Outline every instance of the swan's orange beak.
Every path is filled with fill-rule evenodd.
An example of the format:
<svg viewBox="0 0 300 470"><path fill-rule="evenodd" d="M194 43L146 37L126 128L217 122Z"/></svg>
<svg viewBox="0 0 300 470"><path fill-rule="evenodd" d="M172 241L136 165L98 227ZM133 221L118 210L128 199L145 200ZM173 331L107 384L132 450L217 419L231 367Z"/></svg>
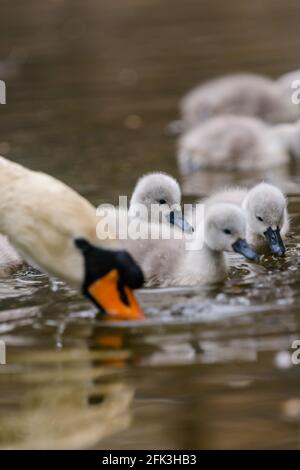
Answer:
<svg viewBox="0 0 300 470"><path fill-rule="evenodd" d="M126 320L140 320L145 318L144 314L137 301L132 291L129 287L121 285L118 271L115 269L92 283L87 289L89 296L93 299L95 303L103 309L108 316L107 319Z"/></svg>

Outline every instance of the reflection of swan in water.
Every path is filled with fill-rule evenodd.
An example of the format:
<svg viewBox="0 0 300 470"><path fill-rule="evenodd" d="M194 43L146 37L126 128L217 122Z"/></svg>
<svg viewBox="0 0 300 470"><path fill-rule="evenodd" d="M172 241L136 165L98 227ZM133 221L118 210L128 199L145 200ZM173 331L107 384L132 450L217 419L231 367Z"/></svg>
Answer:
<svg viewBox="0 0 300 470"><path fill-rule="evenodd" d="M126 351L113 351L89 350L84 343L75 349L24 351L13 353L10 347L9 362L12 366L6 366L0 376L1 390L5 397L5 402L1 401L0 408L1 427L0 432L0 449L68 449L89 448L95 445L104 437L127 428L130 423L130 406L133 396L133 389L116 377L112 378L114 359L127 357ZM105 376L105 383L100 382ZM17 372L20 366L22 372ZM102 366L104 361L107 367Z"/></svg>

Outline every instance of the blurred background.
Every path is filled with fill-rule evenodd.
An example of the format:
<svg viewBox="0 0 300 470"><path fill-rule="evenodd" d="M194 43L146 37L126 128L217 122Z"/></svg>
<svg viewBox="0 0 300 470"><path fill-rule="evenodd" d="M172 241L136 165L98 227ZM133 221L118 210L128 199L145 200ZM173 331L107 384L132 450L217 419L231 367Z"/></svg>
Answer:
<svg viewBox="0 0 300 470"><path fill-rule="evenodd" d="M300 196L295 194L290 200L294 234L287 257L268 268L243 266L235 271L224 287L205 291L142 293L141 298L149 317L144 326L100 326L89 304L63 283L53 283L44 275L25 269L2 281L0 287L0 336L7 344L7 366L0 366L0 446L6 448L178 448L300 448L300 369L290 364L289 356L292 340L300 338L299 299L300 289L298 252ZM30 0L2 0L0 24L0 79L7 83L7 105L1 105L0 154L25 165L54 175L79 191L95 204L103 201L117 203L119 194L130 194L137 178L147 171L164 170L178 177L175 155L176 141L166 131L168 124L179 117L179 100L189 89L205 80L232 72L249 71L274 77L300 67L300 3L294 0L229 0L225 2L218 0Z"/></svg>
<svg viewBox="0 0 300 470"><path fill-rule="evenodd" d="M175 142L166 135L165 129L169 122L178 118L179 100L189 89L207 79L236 71L247 71L275 76L299 67L299 5L295 1L255 0L251 3L232 0L227 2L187 0L183 3L176 0L127 0L106 2L101 0L54 0L42 2L29 0L25 3L4 0L1 13L0 75L7 85L7 106L1 106L0 153L25 164L56 175L94 199L114 199L116 193L127 194L142 173L156 169L168 171L176 175Z"/></svg>

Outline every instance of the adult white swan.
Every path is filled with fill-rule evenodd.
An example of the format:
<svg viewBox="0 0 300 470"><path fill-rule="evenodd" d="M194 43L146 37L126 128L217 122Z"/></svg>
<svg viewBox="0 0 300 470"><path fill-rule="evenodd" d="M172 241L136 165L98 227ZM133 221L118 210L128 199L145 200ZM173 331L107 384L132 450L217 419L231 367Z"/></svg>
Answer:
<svg viewBox="0 0 300 470"><path fill-rule="evenodd" d="M116 250L118 246L113 236L100 242L96 235L96 226L98 221L95 208L75 191L56 179L46 174L29 170L0 156L0 233L4 234L25 260L50 275L58 277L77 287L101 309L115 317L131 319L141 317L142 313L130 289L141 287L143 280L143 273L128 253Z"/></svg>

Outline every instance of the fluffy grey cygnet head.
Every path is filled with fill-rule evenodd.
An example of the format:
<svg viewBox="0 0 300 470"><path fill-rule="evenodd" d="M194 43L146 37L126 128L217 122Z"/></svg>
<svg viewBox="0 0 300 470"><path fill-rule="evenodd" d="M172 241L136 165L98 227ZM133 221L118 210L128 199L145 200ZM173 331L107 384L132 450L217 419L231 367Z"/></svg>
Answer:
<svg viewBox="0 0 300 470"><path fill-rule="evenodd" d="M214 204L209 208L205 216L204 233L204 241L209 248L214 251L234 251L240 253L248 259L258 261L259 259L257 254L249 245L246 241L246 219L243 210L235 205L226 203Z"/></svg>
<svg viewBox="0 0 300 470"><path fill-rule="evenodd" d="M172 177L164 173L151 173L141 177L137 183L131 198L129 212L131 216L137 216L145 220L157 223L169 223L180 228L183 231L191 232L192 228L184 218L183 218L180 205L181 203L181 191L178 182Z"/></svg>
<svg viewBox="0 0 300 470"><path fill-rule="evenodd" d="M285 247L281 237L281 230L287 222L288 217L287 210L287 202L285 196L279 189L272 185L267 183L260 183L250 190L244 202L243 206L246 211L249 230L254 234L265 238L273 254L280 256L285 253Z"/></svg>

